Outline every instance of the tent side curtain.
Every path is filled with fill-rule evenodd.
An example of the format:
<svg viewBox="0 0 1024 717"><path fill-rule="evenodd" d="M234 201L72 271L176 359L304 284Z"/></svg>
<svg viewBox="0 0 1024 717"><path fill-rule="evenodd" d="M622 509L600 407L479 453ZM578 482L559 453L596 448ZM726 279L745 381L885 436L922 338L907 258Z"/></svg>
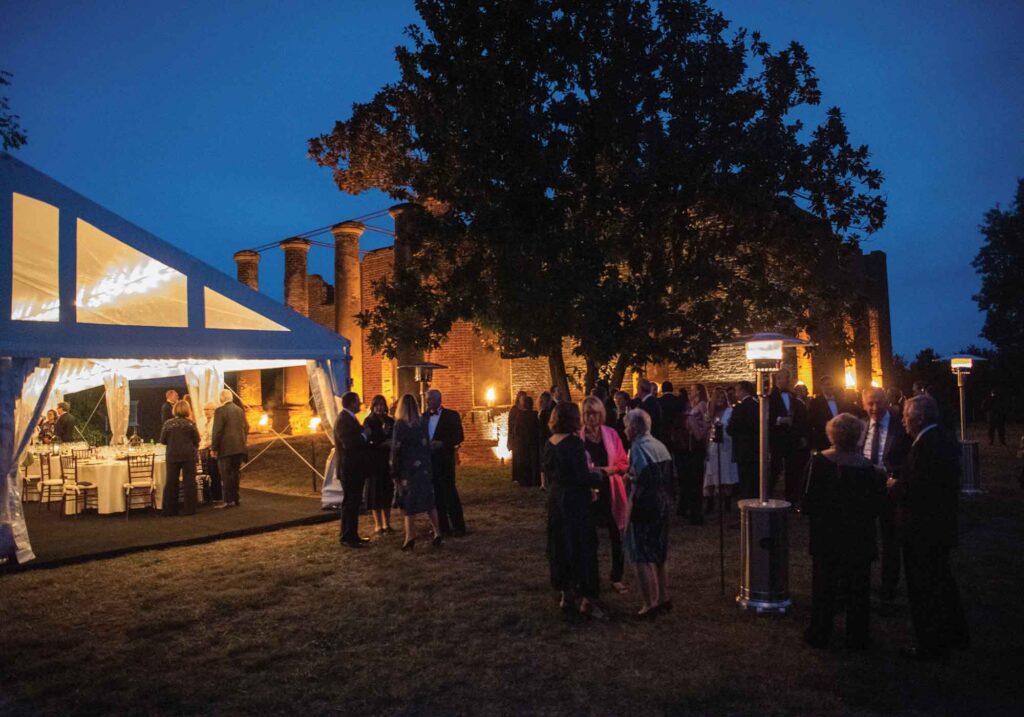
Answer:
<svg viewBox="0 0 1024 717"><path fill-rule="evenodd" d="M348 340L259 293L92 202L9 155L0 153L0 251L14 260L0 269L0 355L25 357L56 356L79 358L173 358L216 359L245 358L278 359L341 359L349 356Z"/></svg>
<svg viewBox="0 0 1024 717"><path fill-rule="evenodd" d="M29 443L60 369L60 363L58 359L46 367L40 367L37 360L0 357L0 556L13 554L19 564L35 558L28 535L20 492L19 471L22 457Z"/></svg>
<svg viewBox="0 0 1024 717"><path fill-rule="evenodd" d="M340 399L349 386L348 362L310 361L307 364L311 396L323 429L331 442L332 448L326 460L324 468L324 481L322 489L322 502L324 506L340 504L342 496L341 487L337 480L337 447L334 440L334 429L340 409Z"/></svg>

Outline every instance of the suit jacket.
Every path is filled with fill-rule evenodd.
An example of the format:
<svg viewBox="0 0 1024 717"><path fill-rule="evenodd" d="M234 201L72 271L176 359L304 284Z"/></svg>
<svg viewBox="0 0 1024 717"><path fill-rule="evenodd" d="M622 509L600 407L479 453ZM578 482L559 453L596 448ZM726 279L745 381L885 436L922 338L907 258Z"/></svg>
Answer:
<svg viewBox="0 0 1024 717"><path fill-rule="evenodd" d="M809 541L811 554L818 557L830 556L853 561L870 560L876 558L875 519L881 511L885 497L885 475L866 460L858 464L841 466L824 455L815 455L811 461L806 494L801 504L803 512L810 517Z"/></svg>
<svg viewBox="0 0 1024 717"><path fill-rule="evenodd" d="M811 399L807 406L807 417L809 441L811 449L815 451L823 451L831 446L825 430L826 423L834 417L829 406L828 399L821 394ZM836 396L835 400L837 408L837 414L845 412L852 412L850 407L841 396Z"/></svg>
<svg viewBox="0 0 1024 717"><path fill-rule="evenodd" d="M56 439L62 442L73 442L76 440L75 429L77 423L75 417L69 413L65 413L58 417L55 425L54 434Z"/></svg>
<svg viewBox="0 0 1024 717"><path fill-rule="evenodd" d="M464 433L460 415L455 411L442 407L434 434L431 441L441 441L442 447L432 449L432 459L434 474L454 478L456 462L456 449L464 440ZM424 415L424 421L427 425L429 435L429 414Z"/></svg>
<svg viewBox="0 0 1024 717"><path fill-rule="evenodd" d="M803 403L790 391L790 406L787 411L781 392L776 388L769 394L769 435L771 450L786 453L796 450L809 449L809 442L807 416L807 410ZM792 417L792 425L784 426L776 425L779 417Z"/></svg>
<svg viewBox="0 0 1024 717"><path fill-rule="evenodd" d="M220 406L214 413L211 437L211 450L216 452L218 458L236 455L243 455L247 453L246 439L248 431L248 425L245 418L244 409L230 401Z"/></svg>
<svg viewBox="0 0 1024 717"><path fill-rule="evenodd" d="M340 411L334 430L335 445L339 451L338 470L338 477L339 481L362 474L366 466L367 452L367 441L363 435L361 426L358 420L346 411Z"/></svg>
<svg viewBox="0 0 1024 717"><path fill-rule="evenodd" d="M662 419L662 424L666 439L670 438L671 428L674 424L677 416L685 409L685 402L677 395L669 393L661 396L657 399L661 409Z"/></svg>
<svg viewBox="0 0 1024 717"><path fill-rule="evenodd" d="M651 435L663 443L667 443L667 438L664 434L664 423L661 405L657 399L649 395L638 404L638 408L647 412L651 419Z"/></svg>
<svg viewBox="0 0 1024 717"><path fill-rule="evenodd" d="M164 401L161 407L161 426L173 417L173 406L169 401Z"/></svg>
<svg viewBox="0 0 1024 717"><path fill-rule="evenodd" d="M760 444L759 405L757 400L752 397L748 396L737 403L733 408L732 414L726 430L733 440L733 459L736 463L749 462L758 462L759 458Z"/></svg>
<svg viewBox="0 0 1024 717"><path fill-rule="evenodd" d="M910 450L912 441L906 432L897 414L890 409L890 415L889 424L884 444L881 450L881 460L886 472L896 474L901 470ZM865 424L864 440L866 441L870 419L866 419ZM861 447L863 451L863 443Z"/></svg>
<svg viewBox="0 0 1024 717"><path fill-rule="evenodd" d="M954 547L958 541L957 515L960 470L958 446L938 425L922 435L912 444L900 475L892 490L900 502L904 518L904 539L914 545L921 547Z"/></svg>

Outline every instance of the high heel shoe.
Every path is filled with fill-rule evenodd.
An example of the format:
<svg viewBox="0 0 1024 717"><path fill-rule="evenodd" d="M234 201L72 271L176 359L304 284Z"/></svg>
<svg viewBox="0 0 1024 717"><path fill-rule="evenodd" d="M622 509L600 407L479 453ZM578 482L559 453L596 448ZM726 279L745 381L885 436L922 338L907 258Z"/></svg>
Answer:
<svg viewBox="0 0 1024 717"><path fill-rule="evenodd" d="M414 552L415 539L412 539L402 545L401 551L406 552Z"/></svg>

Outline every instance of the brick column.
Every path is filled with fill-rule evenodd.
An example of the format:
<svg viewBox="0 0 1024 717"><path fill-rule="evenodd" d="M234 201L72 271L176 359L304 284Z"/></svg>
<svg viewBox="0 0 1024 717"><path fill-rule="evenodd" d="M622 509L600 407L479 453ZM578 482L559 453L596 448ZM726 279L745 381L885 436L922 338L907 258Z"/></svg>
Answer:
<svg viewBox="0 0 1024 717"><path fill-rule="evenodd" d="M864 256L864 269L872 287L870 301L872 312L873 325L871 330L872 352L877 353L882 381L882 385L888 387L893 379L893 368L892 361L893 353L887 267L887 257L884 252L875 250Z"/></svg>
<svg viewBox="0 0 1024 717"><path fill-rule="evenodd" d="M362 310L361 269L359 250L360 238L365 230L365 224L353 221L346 221L331 227L335 240L335 331L351 341L351 352L350 373L352 380L352 390L357 392L366 401L367 397L363 396L363 333L354 316Z"/></svg>
<svg viewBox="0 0 1024 717"><path fill-rule="evenodd" d="M284 286L284 298L287 306L302 315L308 317L307 255L311 243L307 239L293 238L281 242L280 246L285 252ZM293 434L305 432L310 413L308 409L309 393L308 375L305 366L284 368L283 401L288 412Z"/></svg>
<svg viewBox="0 0 1024 717"><path fill-rule="evenodd" d="M394 269L396 280L401 276L402 271L410 267L412 255L411 240L417 213L423 209L415 204L406 203L393 206L388 210L395 222ZM398 396L408 393L419 396L419 386L415 383L413 370L398 370ZM399 346L396 359L399 366L423 362L423 353L410 346Z"/></svg>
<svg viewBox="0 0 1024 717"><path fill-rule="evenodd" d="M238 390L239 396L243 403L249 407L246 411L246 417L252 430L259 430L258 422L263 410L261 370L248 370L238 372ZM260 254L251 250L243 250L233 254L236 265L238 281L253 290L258 292L259 284L259 274L258 267L260 259Z"/></svg>

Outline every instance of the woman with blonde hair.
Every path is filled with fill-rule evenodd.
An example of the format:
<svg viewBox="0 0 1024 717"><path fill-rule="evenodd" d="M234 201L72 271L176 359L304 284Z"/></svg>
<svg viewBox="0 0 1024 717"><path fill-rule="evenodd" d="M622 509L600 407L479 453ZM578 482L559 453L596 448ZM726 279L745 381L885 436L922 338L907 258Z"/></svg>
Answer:
<svg viewBox="0 0 1024 717"><path fill-rule="evenodd" d="M426 422L422 419L416 399L410 394L404 394L398 402L392 438L390 462L396 493L396 504L402 508L404 516L405 540L402 546L402 551L413 551L415 542L414 520L417 515L427 512L433 531L434 537L432 543L435 547L440 546L442 538L439 526L432 480L431 451Z"/></svg>
<svg viewBox="0 0 1024 717"><path fill-rule="evenodd" d="M583 440L591 470L599 473L601 477L597 500L592 504L595 525L599 528L608 528L612 560L612 567L610 579L613 588L620 593L626 592L627 588L623 582L624 563L621 536L625 528L627 513L625 489L623 478L629 468L629 459L616 430L606 424L606 408L600 397L590 396L583 401L583 425L578 435Z"/></svg>

